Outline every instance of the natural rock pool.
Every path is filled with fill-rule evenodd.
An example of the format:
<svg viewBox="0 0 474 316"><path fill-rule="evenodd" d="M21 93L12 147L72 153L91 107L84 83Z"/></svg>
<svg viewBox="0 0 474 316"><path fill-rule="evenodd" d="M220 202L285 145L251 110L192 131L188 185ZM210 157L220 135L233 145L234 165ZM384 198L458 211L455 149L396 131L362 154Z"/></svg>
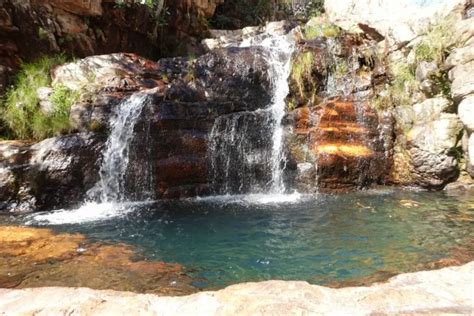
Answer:
<svg viewBox="0 0 474 316"><path fill-rule="evenodd" d="M122 250L121 243L131 245L144 262L161 261L182 264L184 273L193 279L188 283L198 289L214 289L241 282L276 279L291 280L304 280L316 284L336 286L365 283L386 278L394 274L436 267L443 264L457 264L473 259L474 196L467 194L451 195L445 192L427 192L386 188L338 195L286 196L262 196L258 195L214 197L176 201L162 201L124 206L91 205L80 209L36 214L13 219L4 217L2 221L8 224L48 227L59 233L81 233L91 242L120 246L110 252L119 257ZM56 274L54 285L75 286L85 284L64 274L64 280ZM150 284L130 288L136 291L148 291ZM86 246L80 252L84 256L90 249ZM47 273L41 276L45 281L52 277ZM40 280L34 286L42 286ZM109 288L118 287L112 283ZM0 271L8 271L5 266Z"/></svg>

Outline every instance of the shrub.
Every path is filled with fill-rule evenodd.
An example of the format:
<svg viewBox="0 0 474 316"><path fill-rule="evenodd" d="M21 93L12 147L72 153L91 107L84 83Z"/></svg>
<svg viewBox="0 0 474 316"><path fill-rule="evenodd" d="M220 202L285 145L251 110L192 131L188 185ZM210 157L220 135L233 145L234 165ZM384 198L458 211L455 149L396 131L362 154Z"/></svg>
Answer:
<svg viewBox="0 0 474 316"><path fill-rule="evenodd" d="M384 110L398 106L411 106L411 97L417 88L417 84L414 69L407 64L402 62L396 62L391 65L391 82L386 88L383 94L381 94L375 97L372 104L376 110Z"/></svg>
<svg viewBox="0 0 474 316"><path fill-rule="evenodd" d="M39 140L65 132L69 130L69 112L70 106L78 99L79 94L70 90L62 85L53 86L53 92L50 99L53 105L53 109L50 113L46 113L41 110L37 93L38 88L50 86L51 82L50 71L55 66L64 63L66 60L64 56L55 56L53 57L44 57L33 63L23 64L20 71L17 76L14 85L6 92L5 99L0 104L0 112L3 123L7 128L7 137L17 139L30 139Z"/></svg>
<svg viewBox="0 0 474 316"><path fill-rule="evenodd" d="M422 61L442 63L455 44L452 42L454 26L454 18L449 16L443 19L440 19L437 23L432 25L426 30L424 35L414 48L415 60L418 63Z"/></svg>
<svg viewBox="0 0 474 316"><path fill-rule="evenodd" d="M341 29L337 26L333 24L326 24L322 24L310 25L306 25L303 31L303 33L304 39L308 40L312 40L318 37L323 37L330 38L339 36L341 33Z"/></svg>
<svg viewBox="0 0 474 316"><path fill-rule="evenodd" d="M305 82L311 82L312 80L311 76L314 63L315 62L313 53L309 51L298 54L295 58L292 63L292 71L291 76L292 80L296 83L300 96L305 96Z"/></svg>

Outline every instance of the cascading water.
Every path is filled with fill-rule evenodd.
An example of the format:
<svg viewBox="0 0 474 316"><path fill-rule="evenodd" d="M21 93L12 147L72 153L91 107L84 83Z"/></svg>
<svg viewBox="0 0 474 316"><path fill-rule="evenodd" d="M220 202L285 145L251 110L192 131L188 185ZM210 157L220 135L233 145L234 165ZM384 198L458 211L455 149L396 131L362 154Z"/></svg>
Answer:
<svg viewBox="0 0 474 316"><path fill-rule="evenodd" d="M285 99L289 92L288 79L290 72L291 59L295 45L294 40L288 35L276 35L266 33L265 36L252 38L241 43L240 47L258 46L264 48L269 66L268 75L270 79L273 97L271 103L267 108L249 112L241 112L218 118L215 123L210 136L211 141L210 150L212 177L218 193L224 194L243 193L260 193L283 194L286 190L283 178L285 159L283 152L283 128L282 123L286 110L286 104ZM265 137L270 137L270 143Z"/></svg>
<svg viewBox="0 0 474 316"><path fill-rule="evenodd" d="M102 165L99 172L100 179L97 183L88 193L89 197L95 201L104 203L111 202L122 202L126 199L125 190L125 176L129 161L129 151L131 142L134 136L134 128L143 109L149 99L149 95L142 93L135 93L128 99L121 103L117 110L116 116L111 119L111 132L106 144L106 148L104 152Z"/></svg>
<svg viewBox="0 0 474 316"><path fill-rule="evenodd" d="M286 104L285 99L289 92L288 78L291 71L291 58L294 48L294 43L285 37L280 36L263 41L261 46L268 48L270 58L271 58L272 73L276 77L271 77L273 80L273 87L274 91L271 110L274 123L272 139L273 140L271 162L272 178L271 193L285 193L285 187L283 177L283 172L282 163L285 159L283 152L283 128L282 123L286 110Z"/></svg>
<svg viewBox="0 0 474 316"><path fill-rule="evenodd" d="M27 224L69 224L89 222L123 215L133 211L135 203L127 202L126 181L125 177L129 164L129 155L130 147L135 135L134 130L143 109L148 103L150 99L149 95L142 93L135 93L119 105L114 116L112 116L110 121L111 131L105 147L102 164L99 173L100 178L94 187L87 192L88 198L82 206L76 209L70 210L61 209L43 214L41 213L33 215Z"/></svg>

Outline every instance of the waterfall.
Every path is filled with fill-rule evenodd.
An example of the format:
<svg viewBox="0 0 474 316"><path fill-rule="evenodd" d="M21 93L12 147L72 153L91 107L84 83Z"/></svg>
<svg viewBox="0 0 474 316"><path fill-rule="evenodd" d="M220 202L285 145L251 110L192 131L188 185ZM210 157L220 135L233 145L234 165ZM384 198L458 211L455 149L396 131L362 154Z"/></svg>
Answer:
<svg viewBox="0 0 474 316"><path fill-rule="evenodd" d="M126 186L127 182L126 175L129 168L129 156L131 143L134 139L135 132L134 130L143 109L150 101L149 95L142 93L135 93L118 105L113 116L110 119L110 125L111 129L110 134L105 146L102 163L99 173L100 178L93 188L87 192L88 199L78 208L74 209L64 209L54 210L50 212L34 214L26 222L27 225L35 224L36 225L56 225L91 222L95 221L123 216L135 210L135 206L138 206L144 202L127 202L128 197ZM145 175L144 182L149 181L149 177ZM143 192L139 195L143 197Z"/></svg>
<svg viewBox="0 0 474 316"><path fill-rule="evenodd" d="M129 149L134 136L134 128L144 107L148 103L149 95L142 93L135 93L118 106L115 115L111 117L110 126L111 124L111 131L104 151L102 163L99 173L100 179L92 189L88 192L88 196L95 200L103 203L110 202L121 202L125 200L125 176L129 162Z"/></svg>
<svg viewBox="0 0 474 316"><path fill-rule="evenodd" d="M270 60L268 60L271 66L271 74L273 90L273 96L270 108L273 120L273 125L271 165L272 174L271 193L284 193L285 189L283 178L283 172L282 163L284 163L285 158L283 154L283 130L282 121L286 112L286 98L289 92L288 78L291 71L291 58L294 48L294 43L290 41L285 37L279 36L280 37L269 38L263 41L261 46L268 48Z"/></svg>
<svg viewBox="0 0 474 316"><path fill-rule="evenodd" d="M285 161L283 146L284 130L282 124L286 111L286 98L289 92L288 80L291 70L291 58L296 44L290 36L265 33L264 35L248 39L241 43L240 47L258 46L264 48L269 69L268 77L271 81L272 97L271 103L265 109L235 113L217 118L210 135L210 141L211 177L217 193L223 194L238 193L264 193L281 194L286 192L283 176Z"/></svg>

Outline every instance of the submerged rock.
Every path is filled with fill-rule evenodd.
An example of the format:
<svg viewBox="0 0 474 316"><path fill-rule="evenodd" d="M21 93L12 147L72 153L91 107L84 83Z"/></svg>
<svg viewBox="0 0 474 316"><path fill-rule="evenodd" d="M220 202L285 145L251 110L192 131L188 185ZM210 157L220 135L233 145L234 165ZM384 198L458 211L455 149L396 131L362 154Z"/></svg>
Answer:
<svg viewBox="0 0 474 316"><path fill-rule="evenodd" d="M139 254L130 246L123 244L108 245L88 241L83 235L62 233L57 235L48 229L29 228L8 226L1 226L0 231L0 288L19 288L45 286L85 286L97 289L110 289L167 295L182 295L196 292L195 288L191 285L192 279L184 274L182 266L178 264L140 260Z"/></svg>

